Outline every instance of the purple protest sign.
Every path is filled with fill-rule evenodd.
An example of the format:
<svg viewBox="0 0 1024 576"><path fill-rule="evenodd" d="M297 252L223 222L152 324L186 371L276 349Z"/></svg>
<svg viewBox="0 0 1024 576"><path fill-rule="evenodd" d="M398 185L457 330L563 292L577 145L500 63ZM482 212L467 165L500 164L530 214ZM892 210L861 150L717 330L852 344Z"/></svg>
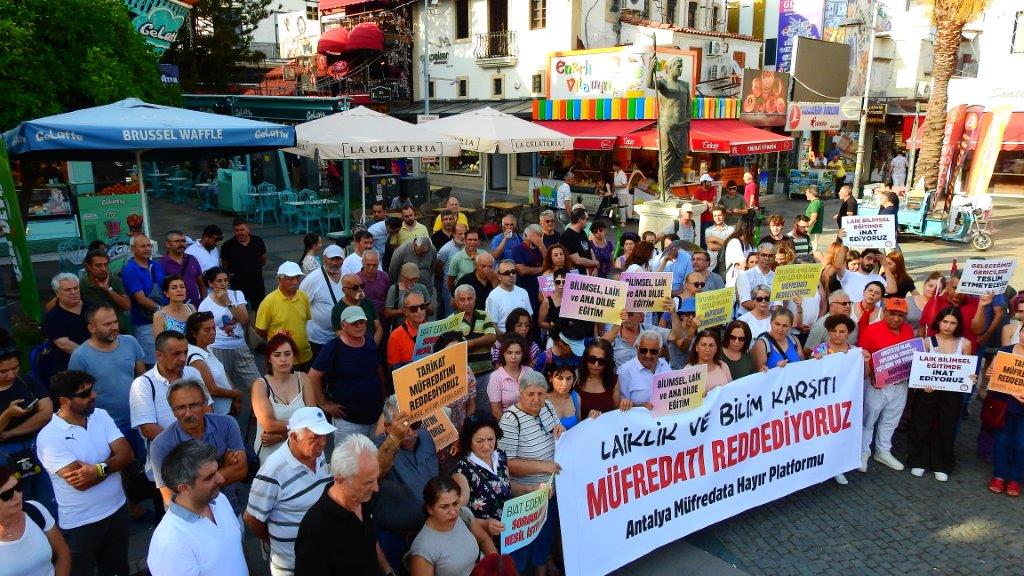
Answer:
<svg viewBox="0 0 1024 576"><path fill-rule="evenodd" d="M791 68L795 37L801 36L820 40L824 14L824 0L781 0L779 7L778 34L777 46L776 67L776 72L790 72Z"/></svg>
<svg viewBox="0 0 1024 576"><path fill-rule="evenodd" d="M896 344L873 353L871 357L875 376L875 386L880 388L895 384L901 384L909 382L913 359L916 352L924 352L924 344L922 338L915 338L910 340Z"/></svg>

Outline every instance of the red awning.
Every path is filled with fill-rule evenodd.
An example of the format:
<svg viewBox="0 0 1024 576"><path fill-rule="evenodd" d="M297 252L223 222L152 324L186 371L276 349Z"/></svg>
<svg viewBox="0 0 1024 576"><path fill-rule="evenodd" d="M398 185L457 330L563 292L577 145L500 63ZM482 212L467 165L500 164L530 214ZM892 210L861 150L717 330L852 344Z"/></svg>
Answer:
<svg viewBox="0 0 1024 576"><path fill-rule="evenodd" d="M372 22L364 22L356 25L349 33L347 50L349 51L362 49L380 51L384 50L384 36L382 32L376 24Z"/></svg>
<svg viewBox="0 0 1024 576"><path fill-rule="evenodd" d="M370 0L319 0L318 7L320 12L322 13L346 7L351 5L364 3Z"/></svg>
<svg viewBox="0 0 1024 576"><path fill-rule="evenodd" d="M690 141L691 151L698 152L722 153L732 155L746 155L778 152L791 150L793 146L793 139L751 126L737 120L723 119L714 120L691 120ZM656 128L620 137L619 142L620 147L638 149L658 149L658 137Z"/></svg>
<svg viewBox="0 0 1024 576"><path fill-rule="evenodd" d="M321 54L333 54L337 55L346 51L348 47L349 37L349 31L346 27L343 26L331 29L320 35L317 46L317 52Z"/></svg>
<svg viewBox="0 0 1024 576"><path fill-rule="evenodd" d="M611 150L615 147L616 139L635 131L651 126L654 122L650 120L583 120L581 121L535 121L535 123L575 138L573 148L579 150Z"/></svg>

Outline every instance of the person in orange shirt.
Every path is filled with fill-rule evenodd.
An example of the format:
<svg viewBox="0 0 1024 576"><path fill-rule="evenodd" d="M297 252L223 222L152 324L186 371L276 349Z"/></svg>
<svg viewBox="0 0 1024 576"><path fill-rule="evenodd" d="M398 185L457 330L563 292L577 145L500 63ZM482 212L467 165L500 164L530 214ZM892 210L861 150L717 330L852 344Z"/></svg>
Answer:
<svg viewBox="0 0 1024 576"><path fill-rule="evenodd" d="M412 361L413 357L416 338L419 328L426 320L428 306L419 292L411 291L404 297L403 306L406 322L393 330L388 340L387 349L387 364L392 371Z"/></svg>

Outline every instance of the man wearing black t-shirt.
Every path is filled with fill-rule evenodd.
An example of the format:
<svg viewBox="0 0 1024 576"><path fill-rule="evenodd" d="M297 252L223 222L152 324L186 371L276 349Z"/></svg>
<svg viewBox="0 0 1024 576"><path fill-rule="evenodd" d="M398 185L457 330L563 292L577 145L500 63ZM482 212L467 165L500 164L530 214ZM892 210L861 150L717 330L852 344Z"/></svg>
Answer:
<svg viewBox="0 0 1024 576"><path fill-rule="evenodd" d="M586 208L575 208L570 215L570 225L561 233L561 242L566 250L570 267L575 269L579 274L595 274L599 263L595 260L584 229L588 219Z"/></svg>
<svg viewBox="0 0 1024 576"><path fill-rule="evenodd" d="M248 223L242 218L235 218L233 222L234 237L226 241L221 248L221 264L231 275L232 288L240 290L253 310L257 310L266 293L263 275L263 268L267 262L267 250L263 240L258 236L252 235Z"/></svg>
<svg viewBox="0 0 1024 576"><path fill-rule="evenodd" d="M841 201L837 214L833 216L840 229L842 225L842 218L845 216L856 216L858 212L858 204L856 199L852 195L852 188L849 186L842 186L839 191L839 198Z"/></svg>

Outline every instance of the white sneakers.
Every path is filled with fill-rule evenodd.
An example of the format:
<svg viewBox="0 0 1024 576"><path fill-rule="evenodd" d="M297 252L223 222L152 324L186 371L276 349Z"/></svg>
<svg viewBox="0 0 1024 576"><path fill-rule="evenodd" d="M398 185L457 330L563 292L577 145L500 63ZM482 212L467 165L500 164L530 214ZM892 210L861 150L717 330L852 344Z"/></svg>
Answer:
<svg viewBox="0 0 1024 576"><path fill-rule="evenodd" d="M912 468L910 472L913 476L918 477L922 477L925 471L923 468Z"/></svg>
<svg viewBox="0 0 1024 576"><path fill-rule="evenodd" d="M936 480L941 482L945 482L948 480L948 476L946 473L938 472L934 472L934 475Z"/></svg>
<svg viewBox="0 0 1024 576"><path fill-rule="evenodd" d="M904 465L900 462L888 452L877 451L874 455L875 460L889 467L894 470L901 471L904 469Z"/></svg>
<svg viewBox="0 0 1024 576"><path fill-rule="evenodd" d="M871 454L870 452L863 452L861 459L861 465L858 470L863 473L866 473L868 469L868 465Z"/></svg>
<svg viewBox="0 0 1024 576"><path fill-rule="evenodd" d="M844 474L840 473L834 477L834 480L840 485L848 485L848 481Z"/></svg>

